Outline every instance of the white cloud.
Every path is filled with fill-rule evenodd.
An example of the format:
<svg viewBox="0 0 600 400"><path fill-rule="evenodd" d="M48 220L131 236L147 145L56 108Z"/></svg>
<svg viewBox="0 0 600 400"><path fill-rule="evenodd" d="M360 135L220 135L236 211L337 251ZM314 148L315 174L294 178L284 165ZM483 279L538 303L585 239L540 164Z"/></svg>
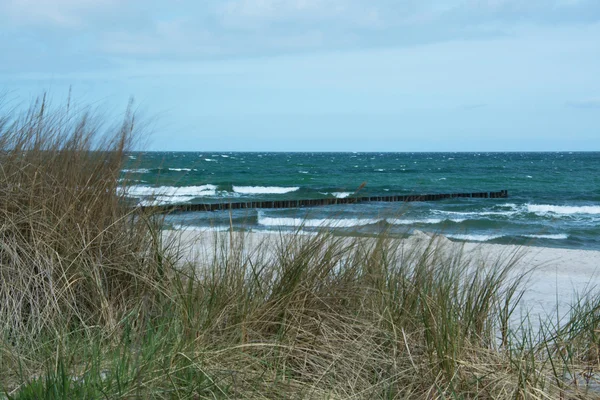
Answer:
<svg viewBox="0 0 600 400"><path fill-rule="evenodd" d="M0 0L0 24L3 28L4 42L0 42L0 51L13 61L0 66L0 70L30 70L40 65L58 70L69 64L74 70L79 65L94 65L148 58L198 60L214 58L241 58L310 52L341 51L371 48L403 47L455 40L467 40L514 35L516 27L529 26L557 27L562 25L600 21L600 0L377 0L222 0L211 2L184 0L169 2L148 2L144 0Z"/></svg>
<svg viewBox="0 0 600 400"><path fill-rule="evenodd" d="M119 5L119 0L7 0L2 4L0 4L0 11L9 16L14 24L21 24L25 25L34 24L56 26L66 28L79 28L85 26L85 19L92 13Z"/></svg>
<svg viewBox="0 0 600 400"><path fill-rule="evenodd" d="M226 18L241 18L264 20L270 20L284 18L297 17L302 14L315 17L324 16L333 16L341 14L346 8L343 2L336 0L327 1L321 0L231 0L223 4L224 5L219 8Z"/></svg>
<svg viewBox="0 0 600 400"><path fill-rule="evenodd" d="M255 28L263 24L298 22L307 20L315 23L327 21L331 22L355 24L361 26L377 26L380 22L380 9L372 3L353 0L230 0L217 7L217 12L224 26L228 27L249 28Z"/></svg>

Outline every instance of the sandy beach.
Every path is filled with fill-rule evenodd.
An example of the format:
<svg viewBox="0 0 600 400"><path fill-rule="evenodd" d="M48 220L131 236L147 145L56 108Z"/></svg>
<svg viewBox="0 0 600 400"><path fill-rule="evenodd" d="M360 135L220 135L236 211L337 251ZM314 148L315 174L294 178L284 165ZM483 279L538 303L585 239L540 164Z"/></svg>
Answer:
<svg viewBox="0 0 600 400"><path fill-rule="evenodd" d="M520 246L451 241L442 236L438 239L444 250L450 253L461 249L474 266L508 262L512 258L516 259L514 273L530 272L525 286L526 290L513 317L517 320L528 315L534 324L538 316L552 315L554 322L568 314L570 307L578 296L597 293L598 279L600 275L600 251L566 249L531 246ZM208 267L216 249L226 248L231 238L229 232L218 232L202 230L185 230L181 231L166 231L164 236L177 241L184 251L186 261L191 261ZM262 251L270 252L290 233L280 233L252 232L243 234L244 252L248 255ZM408 249L413 246L424 247L430 240L428 235L418 231L408 239L391 240L392 246L403 246ZM234 240L241 238L241 233L235 232L233 236Z"/></svg>

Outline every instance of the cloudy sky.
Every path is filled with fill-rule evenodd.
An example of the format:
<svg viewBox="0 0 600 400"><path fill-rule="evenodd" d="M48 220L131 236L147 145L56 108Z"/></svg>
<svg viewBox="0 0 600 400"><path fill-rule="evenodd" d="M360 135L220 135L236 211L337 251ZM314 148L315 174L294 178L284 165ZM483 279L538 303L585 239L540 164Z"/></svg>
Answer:
<svg viewBox="0 0 600 400"><path fill-rule="evenodd" d="M130 95L152 124L151 150L345 151L519 151L600 150L600 0L171 0L0 0L0 90L8 100L25 103L46 90L56 101L66 98L70 86L77 101L97 105L109 114L124 108Z"/></svg>

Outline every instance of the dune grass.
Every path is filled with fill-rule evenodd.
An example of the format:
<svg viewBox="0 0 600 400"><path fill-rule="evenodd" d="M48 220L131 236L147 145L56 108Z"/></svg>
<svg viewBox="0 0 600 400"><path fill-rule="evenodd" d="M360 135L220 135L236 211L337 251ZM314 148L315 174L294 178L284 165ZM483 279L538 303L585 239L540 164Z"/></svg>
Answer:
<svg viewBox="0 0 600 400"><path fill-rule="evenodd" d="M320 398L443 399L448 398L543 399L600 397L594 386L599 360L600 298L589 295L574 304L569 321L555 321L552 316L535 323L514 314L528 275L515 267L519 254L506 254L494 262L483 263L464 250L433 237L428 240L398 242L382 233L376 238L341 238L325 230L316 235L284 234L265 243L253 244L245 233L222 233L203 243L209 247L208 257L189 260L178 236L162 233L162 218L137 211L126 200L126 190L117 189L124 158L137 134L134 114L128 110L119 126L104 126L90 112L53 109L43 99L24 114L0 116L0 388L10 399L135 398Z"/></svg>

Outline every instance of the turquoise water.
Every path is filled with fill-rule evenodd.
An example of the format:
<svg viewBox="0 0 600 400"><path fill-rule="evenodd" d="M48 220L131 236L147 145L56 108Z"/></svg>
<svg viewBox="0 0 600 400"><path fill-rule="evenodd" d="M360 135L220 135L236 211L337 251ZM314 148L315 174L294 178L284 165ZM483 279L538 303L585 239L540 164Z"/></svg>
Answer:
<svg viewBox="0 0 600 400"><path fill-rule="evenodd" d="M173 214L168 217L168 223L175 228L226 229L232 220L235 229L248 229L256 231L291 230L301 225L304 231L314 231L325 225L342 232L369 234L385 229L393 234L406 235L414 229L442 233L453 239L497 243L514 243L569 248L600 249L600 153L265 153L170 152L131 153L123 177L126 181L129 196L142 204L204 203L210 202L285 199L340 198L354 195L361 185L360 196L491 191L508 189L508 199L451 199L433 202L411 203L376 203L327 206L303 209L247 210L208 213L198 212Z"/></svg>

